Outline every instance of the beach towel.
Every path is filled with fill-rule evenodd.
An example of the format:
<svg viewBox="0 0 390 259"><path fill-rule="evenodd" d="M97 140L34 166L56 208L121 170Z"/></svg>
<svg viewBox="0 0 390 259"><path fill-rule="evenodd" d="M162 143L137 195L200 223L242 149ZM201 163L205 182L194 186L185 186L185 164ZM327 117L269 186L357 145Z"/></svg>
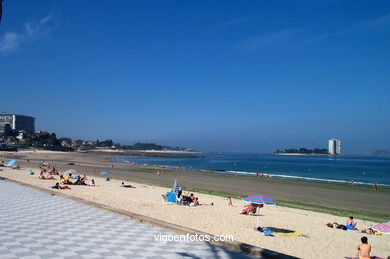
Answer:
<svg viewBox="0 0 390 259"><path fill-rule="evenodd" d="M273 236L273 234L280 236L287 237L293 237L298 236L305 237L309 237L308 234L297 232L293 230L284 229L280 228L272 227L266 227L260 228L262 227L258 227L255 231L262 232L266 235L264 236Z"/></svg>
<svg viewBox="0 0 390 259"><path fill-rule="evenodd" d="M369 258L374 259L385 259L380 257L375 256L372 256ZM345 259L360 259L357 257L345 257Z"/></svg>
<svg viewBox="0 0 390 259"><path fill-rule="evenodd" d="M262 228L263 232L265 236L272 236L272 233L271 229L264 227L266 228Z"/></svg>
<svg viewBox="0 0 390 259"><path fill-rule="evenodd" d="M308 234L306 234L298 232L284 233L278 232L274 232L275 235L286 237L293 237L297 236L308 237Z"/></svg>

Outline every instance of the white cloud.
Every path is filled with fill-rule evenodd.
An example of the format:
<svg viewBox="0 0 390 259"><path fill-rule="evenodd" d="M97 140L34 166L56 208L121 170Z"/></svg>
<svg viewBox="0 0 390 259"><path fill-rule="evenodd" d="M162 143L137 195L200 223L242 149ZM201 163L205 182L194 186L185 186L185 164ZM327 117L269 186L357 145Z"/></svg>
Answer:
<svg viewBox="0 0 390 259"><path fill-rule="evenodd" d="M221 23L215 26L210 30L213 32L214 32L220 29L224 29L223 28L232 26L238 24L242 23L247 22L247 19L243 18L239 18L232 20Z"/></svg>
<svg viewBox="0 0 390 259"><path fill-rule="evenodd" d="M245 50L253 51L267 47L281 46L285 45L289 43L293 40L303 37L303 30L297 29L284 29L277 31L273 32L264 34L254 38L242 42L237 46L240 48L247 49Z"/></svg>
<svg viewBox="0 0 390 259"><path fill-rule="evenodd" d="M24 24L24 28L22 32L18 32L6 31L0 38L0 54L8 54L16 51L23 45L37 40L42 37L46 36L56 27L52 23L54 16L50 14L37 22L28 22Z"/></svg>
<svg viewBox="0 0 390 259"><path fill-rule="evenodd" d="M241 42L233 48L239 48L251 51L273 47L294 48L299 47L303 47L323 41L350 34L365 31L371 31L375 30L379 31L385 28L390 28L390 13L373 19L364 21L360 23L357 23L342 30L320 35L316 35L310 32L299 29L284 29L264 34L258 36Z"/></svg>

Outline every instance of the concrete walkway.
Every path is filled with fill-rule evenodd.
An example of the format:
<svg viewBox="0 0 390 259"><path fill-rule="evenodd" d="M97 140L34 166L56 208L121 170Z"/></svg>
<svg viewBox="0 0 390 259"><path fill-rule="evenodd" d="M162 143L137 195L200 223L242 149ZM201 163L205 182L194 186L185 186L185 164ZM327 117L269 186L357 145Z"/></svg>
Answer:
<svg viewBox="0 0 390 259"><path fill-rule="evenodd" d="M157 242L154 238L160 235L175 235L175 233L156 227L130 220L124 217L91 207L69 200L30 189L4 180L0 180L0 258L155 258L159 257L164 258L250 258L245 255L203 242Z"/></svg>

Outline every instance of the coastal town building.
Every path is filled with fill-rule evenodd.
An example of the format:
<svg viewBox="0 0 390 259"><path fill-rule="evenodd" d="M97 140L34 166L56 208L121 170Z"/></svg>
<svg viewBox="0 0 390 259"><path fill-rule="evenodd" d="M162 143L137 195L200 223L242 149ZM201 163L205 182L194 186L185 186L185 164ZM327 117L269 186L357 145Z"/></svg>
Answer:
<svg viewBox="0 0 390 259"><path fill-rule="evenodd" d="M330 139L328 145L329 154L336 155L340 155L341 153L341 141L337 139Z"/></svg>
<svg viewBox="0 0 390 259"><path fill-rule="evenodd" d="M0 114L0 133L4 133L5 126L8 124L10 125L11 129L17 131L17 132L22 131L26 132L27 133L34 133L35 131L35 118L30 116L21 115L13 114Z"/></svg>

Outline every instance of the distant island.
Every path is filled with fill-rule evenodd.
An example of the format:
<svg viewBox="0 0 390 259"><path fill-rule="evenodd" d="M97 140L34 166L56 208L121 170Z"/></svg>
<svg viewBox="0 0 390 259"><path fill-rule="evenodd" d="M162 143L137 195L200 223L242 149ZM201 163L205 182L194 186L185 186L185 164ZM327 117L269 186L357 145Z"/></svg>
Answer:
<svg viewBox="0 0 390 259"><path fill-rule="evenodd" d="M328 149L322 149L318 148L312 149L300 148L298 149L292 149L278 150L273 154L278 155L327 155L329 154Z"/></svg>

